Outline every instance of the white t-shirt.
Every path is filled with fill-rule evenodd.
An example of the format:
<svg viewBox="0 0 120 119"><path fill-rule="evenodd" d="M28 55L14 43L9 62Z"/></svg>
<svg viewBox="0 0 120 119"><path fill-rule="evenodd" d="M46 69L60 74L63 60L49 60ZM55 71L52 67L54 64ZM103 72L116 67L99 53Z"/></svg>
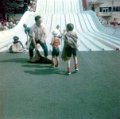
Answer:
<svg viewBox="0 0 120 119"><path fill-rule="evenodd" d="M30 36L34 37L36 39L34 40L39 40L44 43L46 41L47 35L47 31L44 24L42 24L39 26L38 27L35 23L31 28Z"/></svg>

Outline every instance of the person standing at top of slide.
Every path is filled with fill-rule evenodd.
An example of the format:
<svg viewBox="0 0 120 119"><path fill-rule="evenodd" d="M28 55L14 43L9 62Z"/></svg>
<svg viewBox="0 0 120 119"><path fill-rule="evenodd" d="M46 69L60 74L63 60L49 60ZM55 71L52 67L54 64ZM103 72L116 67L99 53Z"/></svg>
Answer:
<svg viewBox="0 0 120 119"><path fill-rule="evenodd" d="M29 27L25 24L23 24L24 31L27 37L26 46L29 46L30 42L30 27Z"/></svg>
<svg viewBox="0 0 120 119"><path fill-rule="evenodd" d="M57 25L55 29L54 29L52 33L53 35L55 31L58 35L58 38L62 38L62 35L61 30L59 25Z"/></svg>

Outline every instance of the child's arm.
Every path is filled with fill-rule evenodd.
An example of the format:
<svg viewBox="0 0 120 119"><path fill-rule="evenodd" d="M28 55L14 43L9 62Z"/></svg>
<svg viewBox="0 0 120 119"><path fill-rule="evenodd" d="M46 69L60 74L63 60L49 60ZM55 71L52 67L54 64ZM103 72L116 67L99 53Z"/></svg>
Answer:
<svg viewBox="0 0 120 119"><path fill-rule="evenodd" d="M19 41L19 42L22 47L23 49L24 47L21 41Z"/></svg>
<svg viewBox="0 0 120 119"><path fill-rule="evenodd" d="M59 46L60 44L60 38L59 40Z"/></svg>
<svg viewBox="0 0 120 119"><path fill-rule="evenodd" d="M53 37L50 44L53 45L54 41L54 39Z"/></svg>

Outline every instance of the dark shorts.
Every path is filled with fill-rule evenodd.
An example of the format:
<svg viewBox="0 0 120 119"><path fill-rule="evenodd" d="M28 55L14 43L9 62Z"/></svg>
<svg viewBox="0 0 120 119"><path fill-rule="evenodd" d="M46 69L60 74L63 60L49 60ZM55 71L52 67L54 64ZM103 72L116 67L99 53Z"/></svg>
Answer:
<svg viewBox="0 0 120 119"><path fill-rule="evenodd" d="M55 56L59 56L59 51L60 53L59 48L54 48L53 46L52 54L53 58Z"/></svg>
<svg viewBox="0 0 120 119"><path fill-rule="evenodd" d="M71 57L72 55L75 56L77 55L77 49L76 48L68 47L66 49L67 57Z"/></svg>

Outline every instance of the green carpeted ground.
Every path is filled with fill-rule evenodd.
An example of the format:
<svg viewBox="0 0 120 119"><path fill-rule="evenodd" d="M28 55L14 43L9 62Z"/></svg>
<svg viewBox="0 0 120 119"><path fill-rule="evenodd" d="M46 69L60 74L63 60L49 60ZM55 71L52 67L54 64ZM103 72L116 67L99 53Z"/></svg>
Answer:
<svg viewBox="0 0 120 119"><path fill-rule="evenodd" d="M103 51L98 52L78 52L79 64L79 73L73 73L69 76L65 75L66 63L62 61L60 67L57 69L53 69L48 65L35 64L31 64L27 63L28 54L18 54L0 53L0 119L119 119L120 117L120 51L108 51L110 52ZM71 71L74 71L73 67Z"/></svg>

